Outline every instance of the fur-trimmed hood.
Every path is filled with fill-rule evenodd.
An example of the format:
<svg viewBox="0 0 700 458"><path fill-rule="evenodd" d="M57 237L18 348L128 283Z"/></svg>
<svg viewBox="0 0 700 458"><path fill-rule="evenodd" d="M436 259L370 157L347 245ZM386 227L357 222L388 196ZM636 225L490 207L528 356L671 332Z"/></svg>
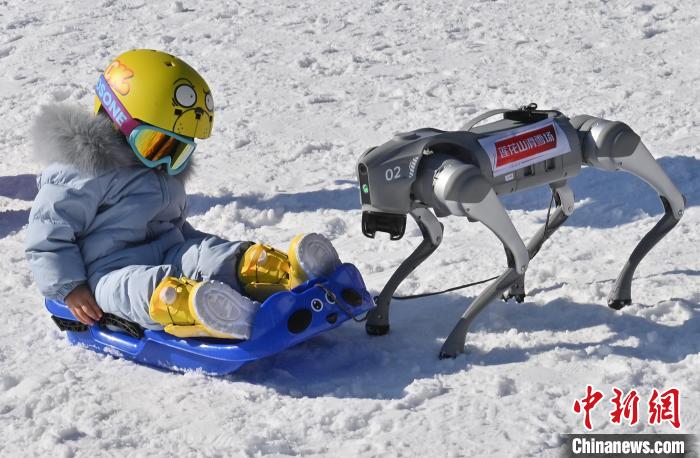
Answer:
<svg viewBox="0 0 700 458"><path fill-rule="evenodd" d="M151 266L162 275L161 266L169 249L188 239L205 237L186 223L187 197L182 175L170 176L162 168L150 169L141 163L123 137L103 115L94 116L85 110L62 106L44 107L33 128L34 152L46 166L37 179L38 191L31 208L25 242L26 255L43 296L61 300L78 285L87 282L93 292L101 276L128 266ZM118 307L133 305L145 311L144 319L148 321L148 311L142 307L149 301L140 296L149 290L122 288L122 293L110 297L109 302L118 306L100 302L106 311L120 310L121 316L131 316ZM126 294L138 295L127 299ZM140 273L131 275L146 278Z"/></svg>
<svg viewBox="0 0 700 458"><path fill-rule="evenodd" d="M74 105L48 105L42 107L32 126L31 135L33 142L33 153L38 163L45 165L53 163L63 163L73 165L86 175L97 176L115 168L139 166L146 167L137 158L122 133L115 129L113 122L105 115L101 114L96 116L86 110ZM193 160L177 177L184 181L190 174Z"/></svg>

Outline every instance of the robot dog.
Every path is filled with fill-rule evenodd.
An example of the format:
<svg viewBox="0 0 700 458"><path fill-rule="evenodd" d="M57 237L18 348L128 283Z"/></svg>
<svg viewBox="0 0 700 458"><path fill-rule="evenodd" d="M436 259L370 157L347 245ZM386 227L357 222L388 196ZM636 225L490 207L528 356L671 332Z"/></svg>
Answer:
<svg viewBox="0 0 700 458"><path fill-rule="evenodd" d="M664 216L640 241L620 273L608 299L608 306L617 310L631 303L631 283L635 269L646 254L678 223L684 212L685 199L634 132L626 124L585 115L568 118L558 111L538 110L534 103L516 110L503 109L487 112L470 121L461 131L449 132L428 128L397 134L389 141L364 153L357 164L363 213L362 224L363 233L372 239L377 231L389 233L392 241L403 237L408 213L414 218L423 236L423 241L398 268L375 300L377 306L369 312L365 330L371 335L383 335L389 332L389 307L392 296L401 282L440 245L444 228L437 218L452 215L467 217L470 222L480 221L497 236L505 247L508 268L472 302L445 341L440 353L440 358L455 357L464 350L466 335L473 320L487 305L500 296L522 302L525 296L524 278L529 261L536 255L542 245L574 211L574 197L567 181L578 174L583 164L607 171L623 170L640 177L657 191L665 210ZM544 184L550 185L556 208L544 225L526 246L512 223L498 197ZM501 113L504 119L478 126L484 120Z"/></svg>

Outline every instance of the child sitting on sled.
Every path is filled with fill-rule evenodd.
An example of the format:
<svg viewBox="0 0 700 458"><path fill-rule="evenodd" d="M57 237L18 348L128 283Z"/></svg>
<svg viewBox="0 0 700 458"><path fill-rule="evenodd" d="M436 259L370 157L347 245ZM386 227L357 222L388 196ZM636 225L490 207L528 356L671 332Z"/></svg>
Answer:
<svg viewBox="0 0 700 458"><path fill-rule="evenodd" d="M42 295L65 302L79 322L94 324L105 311L152 329L161 329L181 337L201 336L248 339L258 303L277 291L290 289L309 279L330 274L340 263L336 251L326 238L314 233L294 237L286 254L263 244L229 241L195 230L186 220L186 195L184 185L195 148L194 138L209 138L213 124L214 106L211 91L203 78L185 62L166 53L152 50L131 50L117 57L98 79L94 113L67 106L44 107L36 121L33 133L37 158L47 164L38 179L39 190L30 213L25 253Z"/></svg>

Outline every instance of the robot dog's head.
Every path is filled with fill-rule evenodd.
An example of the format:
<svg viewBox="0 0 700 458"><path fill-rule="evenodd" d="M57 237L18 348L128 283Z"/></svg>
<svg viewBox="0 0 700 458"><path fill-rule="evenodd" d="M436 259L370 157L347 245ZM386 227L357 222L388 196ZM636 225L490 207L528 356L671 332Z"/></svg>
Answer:
<svg viewBox="0 0 700 458"><path fill-rule="evenodd" d="M397 134L391 141L365 152L358 162L357 167L363 213L362 224L363 233L367 236L373 238L376 232L388 232L392 240L400 239L404 234L406 222L406 214L412 210L416 203L413 197L412 188L416 179L418 165L423 153L425 141L421 141L421 130L402 134Z"/></svg>

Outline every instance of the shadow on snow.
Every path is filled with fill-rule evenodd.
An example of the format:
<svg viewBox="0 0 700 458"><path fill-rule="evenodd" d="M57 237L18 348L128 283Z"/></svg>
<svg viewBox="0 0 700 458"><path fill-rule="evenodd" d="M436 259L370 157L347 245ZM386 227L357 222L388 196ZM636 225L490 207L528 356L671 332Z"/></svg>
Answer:
<svg viewBox="0 0 700 458"><path fill-rule="evenodd" d="M36 175L30 174L22 174L24 175L8 176L0 176L0 196L21 200L30 201L34 199L37 193Z"/></svg>
<svg viewBox="0 0 700 458"><path fill-rule="evenodd" d="M0 196L18 200L29 201L33 200L37 193L36 176L28 174L13 176L0 176ZM0 211L0 238L4 237L20 229L27 224L29 214L29 210L8 210L4 211Z"/></svg>
<svg viewBox="0 0 700 458"><path fill-rule="evenodd" d="M229 379L265 385L292 396L389 399L399 399L406 395L405 388L418 379L459 372L478 365L486 366L524 362L537 355L555 350L585 351L584 358L602 358L611 355L675 364L690 355L700 353L700 305L683 299L671 299L690 311L691 317L679 325L666 325L629 313L633 310L615 311L602 304L575 303L564 299L556 299L545 304L494 302L479 316L467 338L466 354L454 360L440 361L437 356L442 343L473 297L465 298L455 294L393 304L391 333L383 337L370 337L365 334L363 325L348 323L334 331L326 333L278 355L246 365ZM478 338L486 334L503 334L511 329L528 333L547 331L546 340L535 338L522 345L509 344L486 351L479 350ZM607 329L602 338L590 337L590 333L574 342L568 333L604 325ZM700 271L687 270L675 272L700 277ZM636 305L643 308L656 307L652 305ZM565 354L561 357L569 360L572 354Z"/></svg>

